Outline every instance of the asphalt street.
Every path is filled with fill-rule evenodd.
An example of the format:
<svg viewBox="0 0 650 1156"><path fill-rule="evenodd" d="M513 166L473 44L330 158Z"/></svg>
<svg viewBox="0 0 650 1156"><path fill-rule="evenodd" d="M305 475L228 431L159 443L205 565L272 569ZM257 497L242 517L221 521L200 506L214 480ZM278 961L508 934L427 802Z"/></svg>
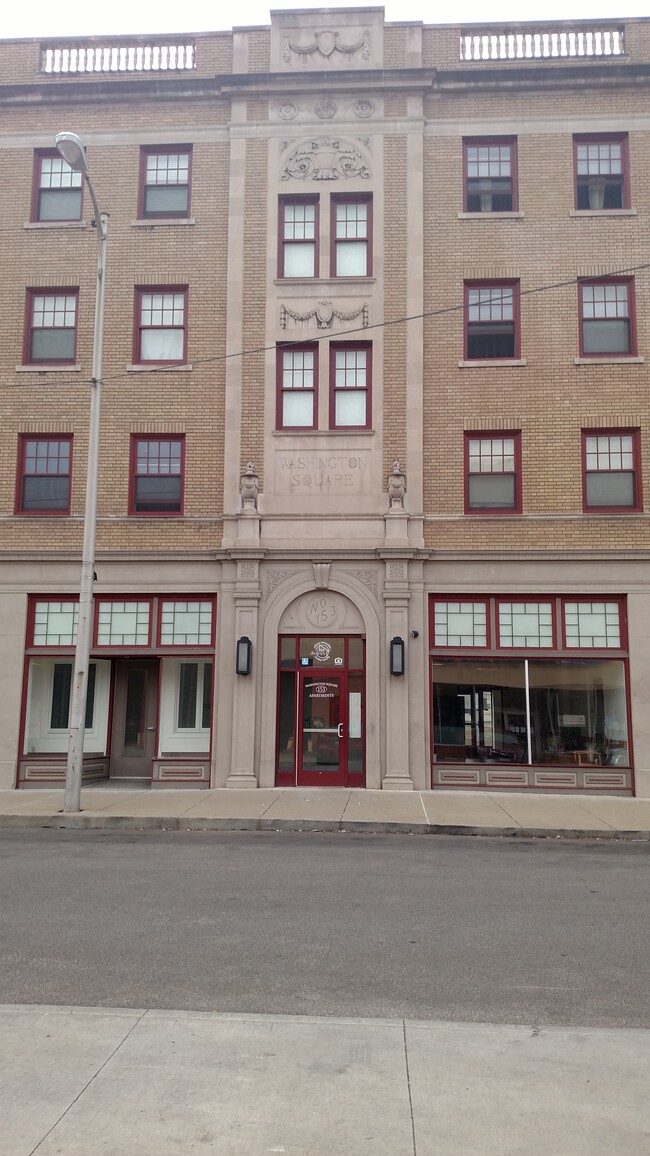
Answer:
<svg viewBox="0 0 650 1156"><path fill-rule="evenodd" d="M142 832L122 834L95 831L7 830L0 832L0 1002L322 1016L405 1017L418 1020L595 1027L650 1027L650 970L647 965L650 918L650 844L352 834Z"/></svg>

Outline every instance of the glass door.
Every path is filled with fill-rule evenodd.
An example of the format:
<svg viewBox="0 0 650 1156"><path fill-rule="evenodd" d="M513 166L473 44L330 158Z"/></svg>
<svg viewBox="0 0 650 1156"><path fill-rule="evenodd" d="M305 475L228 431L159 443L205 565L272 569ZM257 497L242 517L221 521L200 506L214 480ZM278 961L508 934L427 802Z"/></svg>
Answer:
<svg viewBox="0 0 650 1156"><path fill-rule="evenodd" d="M304 785L344 785L347 766L347 717L345 688L346 676L340 672L322 670L316 671L300 672L300 705L298 763L298 783Z"/></svg>

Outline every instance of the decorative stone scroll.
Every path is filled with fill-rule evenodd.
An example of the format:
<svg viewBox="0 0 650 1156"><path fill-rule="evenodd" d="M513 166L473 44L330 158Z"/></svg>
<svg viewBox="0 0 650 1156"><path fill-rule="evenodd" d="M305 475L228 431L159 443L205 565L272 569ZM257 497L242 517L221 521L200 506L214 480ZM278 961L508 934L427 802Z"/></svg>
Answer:
<svg viewBox="0 0 650 1156"><path fill-rule="evenodd" d="M282 329L287 329L289 318L297 325L301 325L310 321L315 318L317 328L322 330L331 329L335 318L341 322L346 322L361 318L361 327L366 328L369 324L369 310L367 302L355 310L345 311L335 309L331 300L322 300L317 302L316 307L308 311L302 312L290 308L284 305L280 306L280 325Z"/></svg>
<svg viewBox="0 0 650 1156"><path fill-rule="evenodd" d="M299 145L289 157L281 175L283 181L291 179L322 181L334 181L353 178L369 179L371 174L360 151L350 142L341 138L324 137L314 138Z"/></svg>
<svg viewBox="0 0 650 1156"><path fill-rule="evenodd" d="M303 45L297 44L288 38L285 41L283 56L285 63L292 63L292 54L299 56L308 56L317 51L323 58L328 59L336 52L348 55L353 55L360 51L364 60L369 58L370 52L369 33L365 33L360 40L352 44L341 43L339 31L324 30L314 32L314 38L309 44Z"/></svg>

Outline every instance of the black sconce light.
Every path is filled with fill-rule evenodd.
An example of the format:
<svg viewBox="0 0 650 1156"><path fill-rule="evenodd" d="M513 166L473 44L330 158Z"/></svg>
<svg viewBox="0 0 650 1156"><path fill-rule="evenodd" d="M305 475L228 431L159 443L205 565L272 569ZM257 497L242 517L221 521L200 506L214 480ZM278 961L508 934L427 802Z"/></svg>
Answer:
<svg viewBox="0 0 650 1156"><path fill-rule="evenodd" d="M405 645L404 640L400 637L394 637L390 643L390 675L404 675L405 669Z"/></svg>
<svg viewBox="0 0 650 1156"><path fill-rule="evenodd" d="M252 642L247 636L243 636L237 640L236 647L236 675L250 675L252 667Z"/></svg>

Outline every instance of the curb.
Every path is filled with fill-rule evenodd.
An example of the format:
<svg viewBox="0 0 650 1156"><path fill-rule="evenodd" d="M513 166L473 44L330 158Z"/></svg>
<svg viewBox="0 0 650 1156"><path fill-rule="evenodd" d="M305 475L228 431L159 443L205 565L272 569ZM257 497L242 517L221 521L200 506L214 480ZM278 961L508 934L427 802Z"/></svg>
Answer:
<svg viewBox="0 0 650 1156"><path fill-rule="evenodd" d="M132 816L77 814L58 812L50 815L10 814L0 815L0 829L40 829L138 831L144 830L214 832L224 831L346 833L355 834L459 835L480 837L589 840L610 841L650 841L650 830L618 830L492 826L381 821L297 819L234 818L224 817L187 818L176 816Z"/></svg>

